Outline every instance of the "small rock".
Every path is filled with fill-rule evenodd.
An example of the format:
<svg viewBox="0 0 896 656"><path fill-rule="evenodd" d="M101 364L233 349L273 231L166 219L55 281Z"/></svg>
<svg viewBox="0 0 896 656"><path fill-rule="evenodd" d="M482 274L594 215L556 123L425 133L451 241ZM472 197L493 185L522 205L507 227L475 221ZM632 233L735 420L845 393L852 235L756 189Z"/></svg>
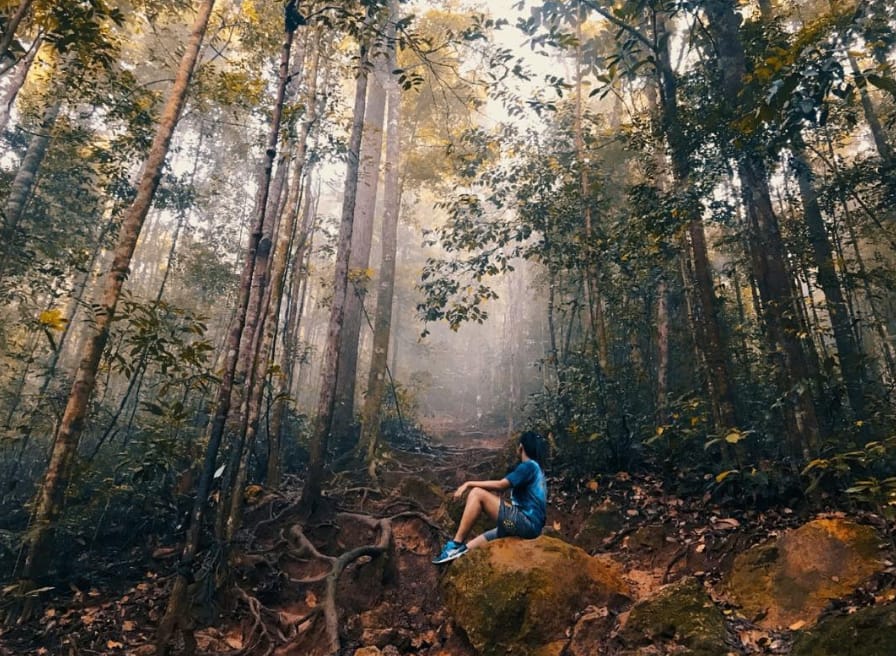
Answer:
<svg viewBox="0 0 896 656"><path fill-rule="evenodd" d="M384 652L382 652L379 648L375 647L361 647L363 648L356 649L353 656L383 656Z"/></svg>
<svg viewBox="0 0 896 656"><path fill-rule="evenodd" d="M629 649L637 649L653 644L662 644L672 648L667 653L678 653L675 648L684 647L691 656L718 656L728 652L725 642L726 628L724 617L698 581L689 578L662 588L655 596L639 602L633 607L626 623L619 636L622 643Z"/></svg>
<svg viewBox="0 0 896 656"><path fill-rule="evenodd" d="M896 605L860 609L852 615L837 617L824 620L814 629L803 634L797 639L792 652L792 656L891 656L896 653Z"/></svg>

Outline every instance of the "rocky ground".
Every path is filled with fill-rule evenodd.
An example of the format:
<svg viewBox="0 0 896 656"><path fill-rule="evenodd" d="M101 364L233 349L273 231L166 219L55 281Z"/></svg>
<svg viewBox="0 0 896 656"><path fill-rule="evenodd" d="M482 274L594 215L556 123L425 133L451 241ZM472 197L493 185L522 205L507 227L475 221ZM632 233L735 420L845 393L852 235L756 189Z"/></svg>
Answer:
<svg viewBox="0 0 896 656"><path fill-rule="evenodd" d="M463 435L433 445L417 443L395 449L376 487L358 484L350 475L338 476L329 495L329 511L309 522L299 523L296 488L275 493L253 488L243 534L228 567L210 566L192 587L198 653L267 655L430 656L561 656L684 654L707 656L763 654L892 656L896 651L896 573L885 524L875 516L805 515L791 509L729 511L709 495L689 498L670 496L655 477L624 474L573 480L554 475L546 536L534 541L503 540L439 568L429 561L456 522L461 508L449 494L463 479L502 477L512 457L501 439L477 434L473 447ZM103 575L81 577L45 594L42 617L32 623L1 629L0 654L154 654L152 640L176 561L173 547L154 545L119 554L121 577L101 558Z"/></svg>

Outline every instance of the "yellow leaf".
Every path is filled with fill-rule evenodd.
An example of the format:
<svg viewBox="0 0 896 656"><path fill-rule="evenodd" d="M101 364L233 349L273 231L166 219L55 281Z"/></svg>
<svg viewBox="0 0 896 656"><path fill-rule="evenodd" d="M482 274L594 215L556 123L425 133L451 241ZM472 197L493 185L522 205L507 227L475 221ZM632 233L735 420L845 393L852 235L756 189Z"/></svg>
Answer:
<svg viewBox="0 0 896 656"><path fill-rule="evenodd" d="M62 330L67 322L67 320L62 315L62 311L58 309L52 309L41 312L38 318L39 323L48 328L55 330Z"/></svg>
<svg viewBox="0 0 896 656"><path fill-rule="evenodd" d="M599 486L599 484L594 480L590 480L586 485L587 488L592 491L597 491Z"/></svg>
<svg viewBox="0 0 896 656"><path fill-rule="evenodd" d="M123 643L116 641L110 639L110 640L107 641L107 648L110 649L123 648Z"/></svg>
<svg viewBox="0 0 896 656"><path fill-rule="evenodd" d="M725 441L731 444L736 444L743 439L743 434L736 430L734 430L726 434Z"/></svg>
<svg viewBox="0 0 896 656"><path fill-rule="evenodd" d="M129 620L125 620L127 621L124 621L122 627L123 631L127 632L132 631L136 628L136 626L134 622Z"/></svg>
<svg viewBox="0 0 896 656"><path fill-rule="evenodd" d="M738 470L728 470L718 474L715 478L716 482L720 483L726 479L730 475L738 472Z"/></svg>

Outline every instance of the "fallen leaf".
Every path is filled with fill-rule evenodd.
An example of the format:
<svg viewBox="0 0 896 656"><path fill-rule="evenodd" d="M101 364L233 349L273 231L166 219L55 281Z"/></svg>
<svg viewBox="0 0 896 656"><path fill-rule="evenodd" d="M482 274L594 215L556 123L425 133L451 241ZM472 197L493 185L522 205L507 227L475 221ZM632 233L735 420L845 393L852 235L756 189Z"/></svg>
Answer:
<svg viewBox="0 0 896 656"><path fill-rule="evenodd" d="M132 631L134 630L136 626L134 622L129 620L127 620L123 622L122 627L123 631L127 632Z"/></svg>
<svg viewBox="0 0 896 656"><path fill-rule="evenodd" d="M590 480L586 485L587 488L592 491L597 491L599 487L599 484L594 480Z"/></svg>
<svg viewBox="0 0 896 656"><path fill-rule="evenodd" d="M225 641L231 648L236 649L243 649L243 641L242 634L237 632L233 632L225 636Z"/></svg>
<svg viewBox="0 0 896 656"><path fill-rule="evenodd" d="M799 630L806 625L806 622L802 620L799 620L788 627L791 631L795 631Z"/></svg>
<svg viewBox="0 0 896 656"><path fill-rule="evenodd" d="M123 648L123 643L116 641L112 640L108 640L107 643L107 648L110 649Z"/></svg>
<svg viewBox="0 0 896 656"><path fill-rule="evenodd" d="M553 530L559 532L561 529L561 523L558 521L554 521L552 527L553 525Z"/></svg>
<svg viewBox="0 0 896 656"><path fill-rule="evenodd" d="M315 594L309 590L306 594L305 601L309 608L313 608L317 606L317 598Z"/></svg>

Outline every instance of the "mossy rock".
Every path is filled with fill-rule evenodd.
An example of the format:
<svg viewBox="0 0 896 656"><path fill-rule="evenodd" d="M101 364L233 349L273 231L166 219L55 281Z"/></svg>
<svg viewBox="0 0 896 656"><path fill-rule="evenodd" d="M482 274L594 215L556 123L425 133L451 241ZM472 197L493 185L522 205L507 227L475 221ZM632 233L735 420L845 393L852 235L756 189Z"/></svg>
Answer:
<svg viewBox="0 0 896 656"><path fill-rule="evenodd" d="M792 651L792 656L893 656L896 652L896 605L865 608L850 615L828 619L819 624L815 629L804 633L797 640Z"/></svg>
<svg viewBox="0 0 896 656"><path fill-rule="evenodd" d="M652 597L638 602L633 608L619 637L625 647L634 650L649 645L662 644L669 648L669 653L684 653L696 656L718 656L729 651L725 643L726 627L723 615L697 580L689 578L665 587Z"/></svg>
<svg viewBox="0 0 896 656"><path fill-rule="evenodd" d="M557 539L543 536L533 540L510 538L496 540L454 562L443 579L446 604L454 619L481 656L540 656L553 653L566 641L566 633L578 612L590 605L602 606L627 601L630 595L619 565L607 557L591 557L582 550Z"/></svg>
<svg viewBox="0 0 896 656"><path fill-rule="evenodd" d="M723 587L741 607L744 614L766 628L786 627L798 622L814 623L831 600L849 595L880 568L880 539L873 528L838 519L820 519L788 532L775 540L755 547L737 556Z"/></svg>
<svg viewBox="0 0 896 656"><path fill-rule="evenodd" d="M625 524L625 519L619 507L608 500L592 512L584 521L579 531L574 538L574 543L589 552L598 548L609 538L622 529Z"/></svg>

